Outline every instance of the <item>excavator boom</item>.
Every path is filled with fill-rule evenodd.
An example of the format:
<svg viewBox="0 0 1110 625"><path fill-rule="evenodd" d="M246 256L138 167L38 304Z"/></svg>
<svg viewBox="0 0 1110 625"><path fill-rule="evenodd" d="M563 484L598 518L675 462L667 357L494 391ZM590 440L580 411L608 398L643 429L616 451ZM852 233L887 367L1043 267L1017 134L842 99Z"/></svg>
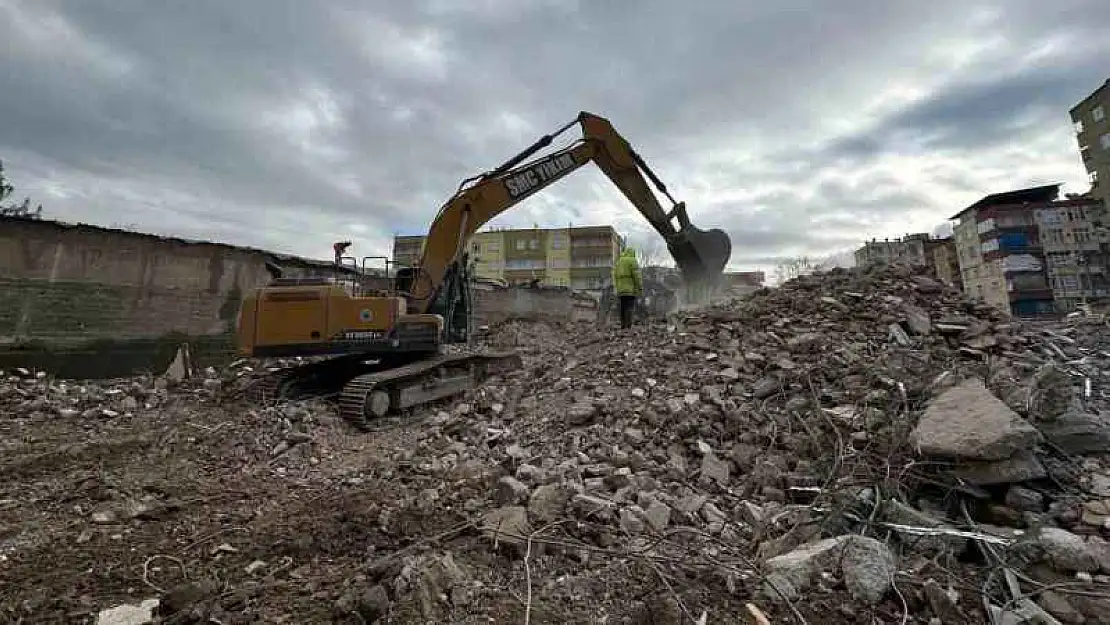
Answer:
<svg viewBox="0 0 1110 625"><path fill-rule="evenodd" d="M468 240L478 229L501 213L592 161L621 191L663 238L686 283L692 285L711 285L719 279L731 254L731 243L727 234L719 229L704 231L690 223L684 203L675 201L666 187L607 119L582 111L574 121L543 137L531 146L493 170L464 182L456 194L443 205L429 230L422 258L408 286L414 311L427 312L432 307L452 265L459 260ZM526 161L576 124L582 127L583 137L567 147L532 161ZM671 203L670 210L664 209L652 189L653 184Z"/></svg>

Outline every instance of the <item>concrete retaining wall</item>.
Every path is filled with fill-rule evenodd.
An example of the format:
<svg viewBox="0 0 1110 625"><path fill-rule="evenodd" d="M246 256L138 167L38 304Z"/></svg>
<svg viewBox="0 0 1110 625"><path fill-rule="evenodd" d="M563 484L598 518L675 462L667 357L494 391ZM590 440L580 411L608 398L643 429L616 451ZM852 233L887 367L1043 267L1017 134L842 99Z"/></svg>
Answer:
<svg viewBox="0 0 1110 625"><path fill-rule="evenodd" d="M243 292L270 280L264 264L274 256L263 251L217 244L185 241L89 226L0 217L0 345L41 340L54 345L101 339L151 338L173 333L196 337L230 332ZM291 275L311 275L327 269L305 263L282 263Z"/></svg>
<svg viewBox="0 0 1110 625"><path fill-rule="evenodd" d="M270 281L265 262L277 262L291 278L331 274L331 264L271 254L265 251L213 243L185 241L126 231L0 216L0 369L19 366L40 368L71 377L116 377L146 370L160 371L167 365L181 342L190 342L196 363L218 363L234 356L231 331L243 292Z"/></svg>
<svg viewBox="0 0 1110 625"><path fill-rule="evenodd" d="M596 322L598 318L598 310L596 300L574 295L568 290L557 289L505 288L488 290L474 289L475 325L494 325L512 319L524 319L555 322Z"/></svg>

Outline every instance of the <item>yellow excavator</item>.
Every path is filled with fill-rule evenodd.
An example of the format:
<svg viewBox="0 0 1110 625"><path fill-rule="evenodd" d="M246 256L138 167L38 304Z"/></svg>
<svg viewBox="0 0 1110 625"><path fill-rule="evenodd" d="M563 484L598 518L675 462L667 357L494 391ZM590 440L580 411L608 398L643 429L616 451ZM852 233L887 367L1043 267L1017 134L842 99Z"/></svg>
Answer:
<svg viewBox="0 0 1110 625"><path fill-rule="evenodd" d="M662 182L606 119L583 111L576 118L496 168L465 181L439 211L428 231L421 260L412 267L399 268L384 288L367 289L324 279L280 278L280 268L270 267L275 277L267 286L249 292L240 306L237 328L238 349L243 356L262 358L330 356L322 360L283 369L268 375L255 390L261 395L283 398L311 395L337 396L342 416L364 427L374 419L460 393L481 383L488 375L520 366L519 356L509 353L446 353L442 345L467 341L470 336L470 280L467 247L470 236L494 217L591 161L595 163L663 237L687 285L714 285L720 278L732 251L728 235L719 229L703 231L690 224L684 203L676 202ZM566 147L536 159L528 160L576 124L584 135ZM672 204L666 211L649 186L649 180ZM337 263L343 250L336 248Z"/></svg>

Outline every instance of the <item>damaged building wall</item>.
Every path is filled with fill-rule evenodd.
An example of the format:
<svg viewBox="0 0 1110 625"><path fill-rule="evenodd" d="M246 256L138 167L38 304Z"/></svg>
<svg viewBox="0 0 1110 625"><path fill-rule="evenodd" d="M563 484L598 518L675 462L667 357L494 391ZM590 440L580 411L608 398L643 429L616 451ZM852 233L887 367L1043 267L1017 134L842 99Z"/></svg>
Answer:
<svg viewBox="0 0 1110 625"><path fill-rule="evenodd" d="M192 242L118 230L25 219L0 220L0 343L38 340L53 343L79 342L101 338L140 338L167 334L210 335L230 332L243 292L270 279L264 264L272 256L262 251L217 244ZM293 274L309 272L309 267L294 267Z"/></svg>
<svg viewBox="0 0 1110 625"><path fill-rule="evenodd" d="M505 288L483 286L474 287L474 312L476 325L495 325L511 319L525 319L552 322L562 322L573 321L594 322L598 321L598 302L594 298L574 293L567 289L553 288Z"/></svg>
<svg viewBox="0 0 1110 625"><path fill-rule="evenodd" d="M234 353L231 334L242 293L269 280L265 262L276 261L289 276L305 277L335 271L328 263L269 254L265 251L220 244L165 238L127 231L20 218L0 217L0 370L17 366L40 368L73 377L127 375L135 371L165 368L180 342L190 342L198 363L224 361Z"/></svg>

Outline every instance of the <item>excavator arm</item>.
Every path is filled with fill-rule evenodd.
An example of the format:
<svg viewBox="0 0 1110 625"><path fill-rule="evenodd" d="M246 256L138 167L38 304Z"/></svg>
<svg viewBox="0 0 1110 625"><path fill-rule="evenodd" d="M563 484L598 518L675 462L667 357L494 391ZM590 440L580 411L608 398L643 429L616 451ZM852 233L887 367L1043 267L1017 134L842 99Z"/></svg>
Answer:
<svg viewBox="0 0 1110 625"><path fill-rule="evenodd" d="M501 213L592 161L622 192L664 239L687 284L712 284L720 277L731 253L731 243L726 233L718 229L703 232L689 222L684 203L675 201L665 186L607 119L582 111L574 121L543 137L527 149L493 170L464 182L457 193L444 204L430 227L421 261L409 279L410 302L415 312L428 312L452 268L461 258L468 240L478 229ZM576 124L581 126L584 136L568 147L531 161L526 161ZM672 203L669 210L664 209L649 185L649 181Z"/></svg>

